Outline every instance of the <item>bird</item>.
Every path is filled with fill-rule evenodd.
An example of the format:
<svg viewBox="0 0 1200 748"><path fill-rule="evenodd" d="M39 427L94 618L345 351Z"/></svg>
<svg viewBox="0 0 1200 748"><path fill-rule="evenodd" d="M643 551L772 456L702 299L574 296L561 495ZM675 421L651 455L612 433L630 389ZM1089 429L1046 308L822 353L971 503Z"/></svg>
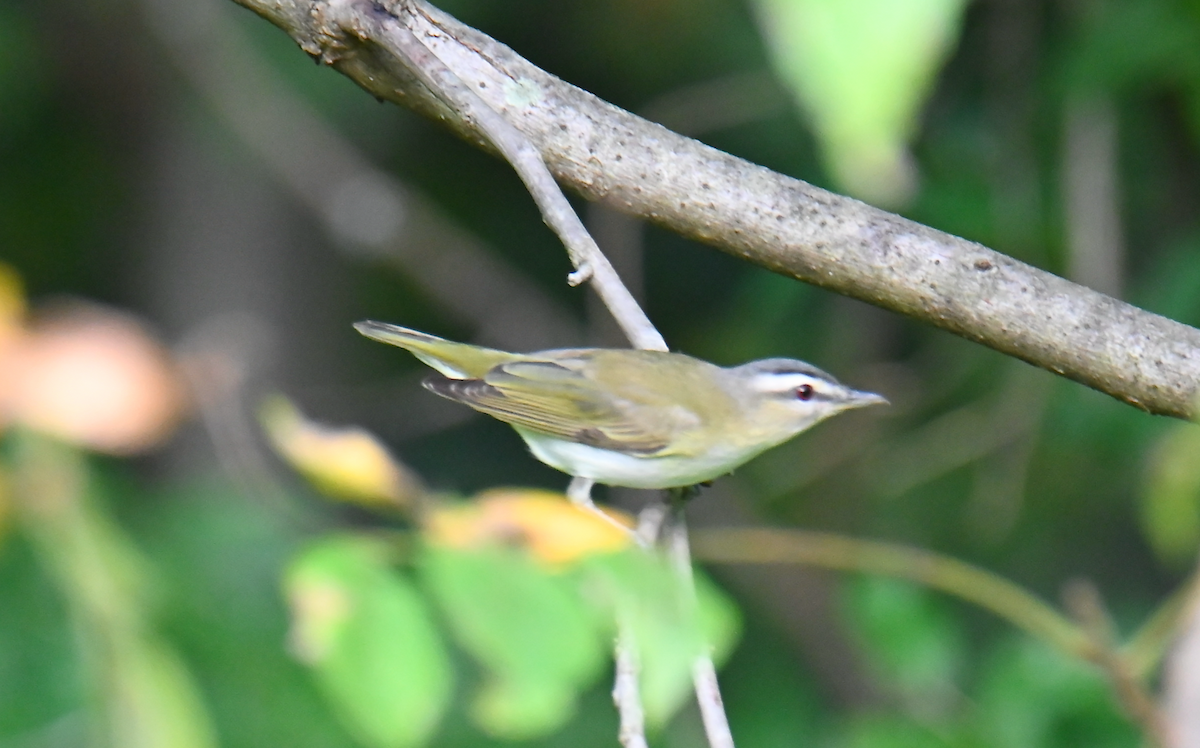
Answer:
<svg viewBox="0 0 1200 748"><path fill-rule="evenodd" d="M369 320L355 323L355 330L371 339L403 348L437 372L424 379L423 386L435 394L466 405L512 426L538 460L573 477L568 494L575 503L591 506L590 493L593 483L643 489L677 489L710 482L826 419L846 410L888 402L878 394L852 389L812 364L789 358L769 358L726 368L677 352L603 348L556 349L530 353L512 353L449 340L393 324Z"/></svg>

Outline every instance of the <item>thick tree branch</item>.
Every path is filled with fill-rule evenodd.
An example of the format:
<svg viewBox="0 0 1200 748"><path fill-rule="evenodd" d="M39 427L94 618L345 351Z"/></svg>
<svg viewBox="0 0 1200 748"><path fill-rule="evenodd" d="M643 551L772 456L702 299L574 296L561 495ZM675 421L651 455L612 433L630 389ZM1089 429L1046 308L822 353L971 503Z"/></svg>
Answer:
<svg viewBox="0 0 1200 748"><path fill-rule="evenodd" d="M367 3L363 0L235 0L283 28L310 54L337 68L371 93L439 119L468 139L490 149L475 123L457 117L406 69L384 39L361 39L345 33L337 21L350 3L398 19L462 80L474 82L478 96L531 139L558 180L582 194L781 273L920 319L1090 386L1150 412L1185 417L1191 414L1200 376L1200 331L1142 310L1031 267L986 248L740 160L627 113L538 69L498 42L419 0Z"/></svg>

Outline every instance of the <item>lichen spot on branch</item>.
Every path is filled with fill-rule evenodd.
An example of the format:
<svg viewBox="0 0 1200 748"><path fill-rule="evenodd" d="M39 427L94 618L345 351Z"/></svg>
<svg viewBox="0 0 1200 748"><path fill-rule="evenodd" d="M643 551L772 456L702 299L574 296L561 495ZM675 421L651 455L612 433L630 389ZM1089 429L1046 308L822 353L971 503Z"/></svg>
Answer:
<svg viewBox="0 0 1200 748"><path fill-rule="evenodd" d="M540 86L533 80L525 77L510 79L504 82L503 88L506 104L515 107L527 107L541 102L543 98L543 92Z"/></svg>

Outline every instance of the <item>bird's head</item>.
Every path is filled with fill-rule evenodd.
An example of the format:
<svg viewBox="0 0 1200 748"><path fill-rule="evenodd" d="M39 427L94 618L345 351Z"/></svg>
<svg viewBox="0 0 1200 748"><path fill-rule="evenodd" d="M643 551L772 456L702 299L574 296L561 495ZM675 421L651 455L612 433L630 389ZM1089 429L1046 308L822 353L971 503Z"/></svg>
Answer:
<svg viewBox="0 0 1200 748"><path fill-rule="evenodd" d="M748 363L728 370L754 425L766 431L779 433L780 440L788 438L827 418L845 410L877 404L888 404L887 400L878 394L855 390L841 383L831 375L805 362L792 359L772 358Z"/></svg>

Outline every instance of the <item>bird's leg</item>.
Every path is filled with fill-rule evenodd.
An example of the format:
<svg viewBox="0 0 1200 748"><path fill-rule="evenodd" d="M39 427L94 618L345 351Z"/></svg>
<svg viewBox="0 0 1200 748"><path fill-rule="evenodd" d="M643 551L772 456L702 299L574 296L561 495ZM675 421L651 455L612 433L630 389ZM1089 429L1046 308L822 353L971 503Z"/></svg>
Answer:
<svg viewBox="0 0 1200 748"><path fill-rule="evenodd" d="M591 490L595 483L593 479L580 476L573 476L566 493L571 502L579 507L594 511L598 511L591 497Z"/></svg>

